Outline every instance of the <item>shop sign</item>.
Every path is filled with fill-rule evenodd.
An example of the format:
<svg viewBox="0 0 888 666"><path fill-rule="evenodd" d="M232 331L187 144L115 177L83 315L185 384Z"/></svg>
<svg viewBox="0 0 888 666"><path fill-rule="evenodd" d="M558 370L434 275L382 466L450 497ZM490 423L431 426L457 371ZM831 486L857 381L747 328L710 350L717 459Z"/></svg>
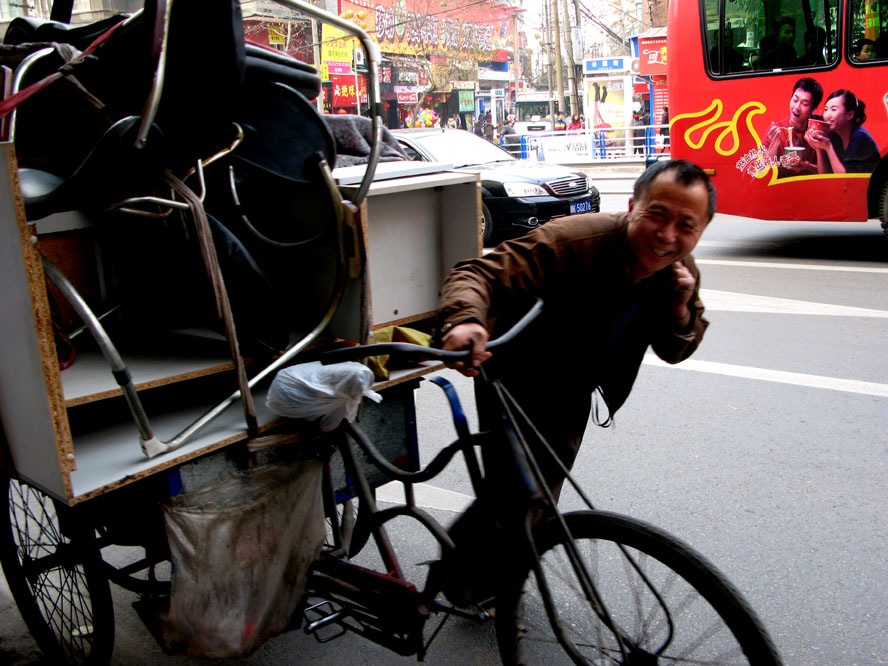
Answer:
<svg viewBox="0 0 888 666"><path fill-rule="evenodd" d="M476 90L477 86L477 82L473 81L450 81L451 90L459 90L463 91L467 90L472 91Z"/></svg>
<svg viewBox="0 0 888 666"><path fill-rule="evenodd" d="M398 104L403 105L418 104L418 92L396 92Z"/></svg>
<svg viewBox="0 0 888 666"><path fill-rule="evenodd" d="M631 64L631 59L624 57L616 57L614 58L602 58L588 59L584 61L584 73L588 74L592 74L604 72L619 71L629 71Z"/></svg>
<svg viewBox="0 0 888 666"><path fill-rule="evenodd" d="M397 73L397 83L401 85L407 84L412 85L418 85L418 76L416 70L409 70L401 68L398 68Z"/></svg>
<svg viewBox="0 0 888 666"><path fill-rule="evenodd" d="M500 3L470 3L444 11L433 11L426 0L375 0L372 5L364 0L340 0L340 13L353 12L364 12L365 30L384 52L411 54L418 53L433 54L437 57L473 56L480 52L491 53L498 50L513 48L513 8Z"/></svg>
<svg viewBox="0 0 888 666"><path fill-rule="evenodd" d="M473 112L475 106L474 91L468 90L459 90L458 93L459 112L463 113L468 112Z"/></svg>
<svg viewBox="0 0 888 666"><path fill-rule="evenodd" d="M361 77L333 75L331 78L332 82L332 107L357 107L357 96L360 96L360 102L365 105L368 101L365 79Z"/></svg>
<svg viewBox="0 0 888 666"><path fill-rule="evenodd" d="M667 52L667 40L664 35L663 37L643 38L639 38L639 73L643 75L662 74L666 74Z"/></svg>
<svg viewBox="0 0 888 666"><path fill-rule="evenodd" d="M352 61L354 53L354 39L343 30L329 24L322 24L321 62L327 65L328 75L352 74Z"/></svg>
<svg viewBox="0 0 888 666"><path fill-rule="evenodd" d="M285 29L284 25L276 25L270 24L268 27L268 44L276 44L285 45Z"/></svg>

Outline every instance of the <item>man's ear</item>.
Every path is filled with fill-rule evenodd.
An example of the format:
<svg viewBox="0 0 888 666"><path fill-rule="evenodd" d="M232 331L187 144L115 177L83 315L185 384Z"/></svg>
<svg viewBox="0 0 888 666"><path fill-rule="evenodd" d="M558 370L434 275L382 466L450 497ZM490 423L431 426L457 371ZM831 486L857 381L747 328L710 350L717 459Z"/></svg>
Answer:
<svg viewBox="0 0 888 666"><path fill-rule="evenodd" d="M634 203L633 197L630 196L628 202L628 210L630 213L633 209Z"/></svg>

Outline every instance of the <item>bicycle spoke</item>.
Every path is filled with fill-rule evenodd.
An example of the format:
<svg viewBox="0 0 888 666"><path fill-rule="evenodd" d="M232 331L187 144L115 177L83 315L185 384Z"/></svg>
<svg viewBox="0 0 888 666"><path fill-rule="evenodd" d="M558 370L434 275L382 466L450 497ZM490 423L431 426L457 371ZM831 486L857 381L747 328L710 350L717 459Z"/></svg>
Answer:
<svg viewBox="0 0 888 666"><path fill-rule="evenodd" d="M535 576L525 574L520 603L498 610L498 632L502 631L500 646L506 663L565 663L565 655L578 664L685 664L689 666L724 666L780 662L766 634L742 598L707 562L668 535L638 521L601 512L582 512L572 515L569 527L603 609L587 598L563 545L564 532L547 526L542 537L540 561L561 626L570 645L564 646L557 642ZM765 655L760 662L753 655Z"/></svg>
<svg viewBox="0 0 888 666"><path fill-rule="evenodd" d="M9 544L4 568L13 573L18 582L11 590L34 637L47 655L70 665L101 664L109 660L113 644L113 616L108 581L99 565L99 560L93 561L89 532L91 528L79 522L80 516L70 516L71 526L78 531L74 542L62 533L54 499L25 484L8 481L8 520L4 532Z"/></svg>

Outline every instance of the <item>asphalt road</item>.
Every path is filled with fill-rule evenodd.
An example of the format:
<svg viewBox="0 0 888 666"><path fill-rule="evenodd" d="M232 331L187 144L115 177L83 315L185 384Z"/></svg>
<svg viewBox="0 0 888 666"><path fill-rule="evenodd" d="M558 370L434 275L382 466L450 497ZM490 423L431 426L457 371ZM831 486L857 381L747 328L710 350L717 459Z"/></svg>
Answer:
<svg viewBox="0 0 888 666"><path fill-rule="evenodd" d="M683 538L709 557L744 593L769 627L789 666L874 666L888 663L888 483L888 439L885 414L888 407L888 245L875 221L863 224L764 222L717 216L696 251L710 326L703 344L691 360L671 368L646 360L633 393L610 429L590 426L574 472L598 507L646 519ZM270 640L251 657L226 664L403 664L415 662L349 635L324 646L296 631ZM451 619L431 646L426 662L435 665L497 664L493 626ZM213 661L167 657L148 636L130 605L134 596L115 589L117 628L116 664L209 664ZM43 663L4 589L0 588L0 662L12 666ZM453 431L437 389L426 381L417 394L421 443L424 459L451 439ZM465 473L456 466L420 490L419 500L446 524L468 500ZM410 526L396 526L394 539L411 571L422 572L416 564L434 555L435 546L421 541ZM460 376L447 371L470 407L469 388ZM561 502L566 509L579 507L575 496L567 492Z"/></svg>

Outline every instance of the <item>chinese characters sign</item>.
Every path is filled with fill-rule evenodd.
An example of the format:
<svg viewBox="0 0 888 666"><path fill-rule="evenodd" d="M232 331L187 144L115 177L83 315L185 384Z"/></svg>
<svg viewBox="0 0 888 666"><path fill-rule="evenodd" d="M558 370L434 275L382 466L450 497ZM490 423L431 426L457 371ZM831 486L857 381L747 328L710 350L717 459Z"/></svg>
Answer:
<svg viewBox="0 0 888 666"><path fill-rule="evenodd" d="M322 31L321 60L326 71L325 80L332 75L352 73L352 61L354 49L354 40L349 34L337 27L327 24L323 24Z"/></svg>
<svg viewBox="0 0 888 666"><path fill-rule="evenodd" d="M667 54L666 37L639 38L639 73L643 75L666 74Z"/></svg>
<svg viewBox="0 0 888 666"><path fill-rule="evenodd" d="M511 47L513 42L512 31L513 20L508 7L464 0L382 0L364 2L360 0L341 0L341 11L364 12L365 29L385 53L432 53L452 55L476 55Z"/></svg>
<svg viewBox="0 0 888 666"><path fill-rule="evenodd" d="M357 107L356 94L360 96L360 100L362 104L367 104L368 100L365 79L361 77L335 75L331 75L332 87L332 107Z"/></svg>

